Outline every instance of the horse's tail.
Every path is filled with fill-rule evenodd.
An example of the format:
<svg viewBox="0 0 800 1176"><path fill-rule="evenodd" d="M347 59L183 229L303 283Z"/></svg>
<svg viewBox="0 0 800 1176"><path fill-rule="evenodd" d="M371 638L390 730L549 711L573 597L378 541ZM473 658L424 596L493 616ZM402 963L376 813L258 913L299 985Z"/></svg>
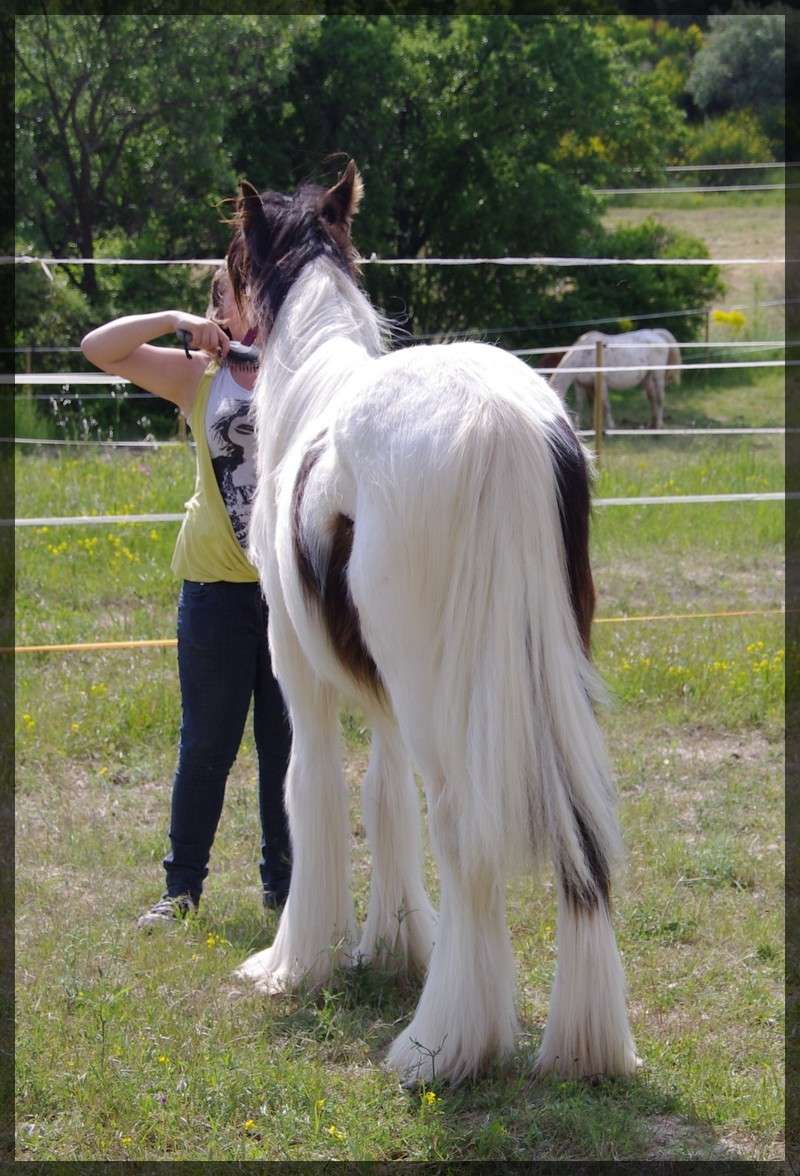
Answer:
<svg viewBox="0 0 800 1176"><path fill-rule="evenodd" d="M481 450L467 458L469 512L458 519L460 558L453 572L442 634L444 664L438 685L441 731L447 731L447 715L460 714L465 726L445 743L446 808L456 816L457 853L463 869L488 879L499 862L508 870L535 866L546 854L554 860L559 898L559 962L549 1021L539 1056L539 1066L568 1074L627 1073L634 1069L635 1054L625 1011L624 978L609 916L611 873L621 854L614 787L594 707L604 693L589 659L594 593L589 560L590 467L587 455L567 420L559 413L542 422L501 400L486 406L489 419L478 430Z"/></svg>
<svg viewBox="0 0 800 1176"><path fill-rule="evenodd" d="M588 458L567 420L559 413L543 424L501 399L486 404L474 454L465 453L460 518L451 521L457 532L457 555L442 619L442 661L436 693L442 709L439 730L452 730L452 715L460 715L464 726L443 749L454 760L445 774L456 789L468 788L468 804L459 805L460 853L467 859L502 860L518 870L536 863L550 849L564 890L577 903L589 906L607 903L611 865L620 852L614 798L602 737L592 708L603 692L588 656L594 597L588 550L590 497Z"/></svg>
<svg viewBox="0 0 800 1176"><path fill-rule="evenodd" d="M670 331L664 328L656 328L656 334L662 338L668 345L667 364L671 365L671 369L665 372L665 383L670 384L679 384L681 377L681 366L682 360L680 348L674 336Z"/></svg>
<svg viewBox="0 0 800 1176"><path fill-rule="evenodd" d="M674 366L666 372L667 383L675 384L679 384L681 379L681 366L682 361L681 352L677 342L673 340L669 347L668 358L667 363Z"/></svg>

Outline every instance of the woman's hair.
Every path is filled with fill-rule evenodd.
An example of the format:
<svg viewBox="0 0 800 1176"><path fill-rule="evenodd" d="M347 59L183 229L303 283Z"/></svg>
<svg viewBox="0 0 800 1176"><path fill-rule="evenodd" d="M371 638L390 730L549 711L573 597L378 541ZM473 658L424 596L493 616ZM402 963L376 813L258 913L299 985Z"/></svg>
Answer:
<svg viewBox="0 0 800 1176"><path fill-rule="evenodd" d="M228 278L227 267L223 265L216 269L212 278L209 296L209 301L205 317L210 320L215 322L220 320L222 316L223 284Z"/></svg>

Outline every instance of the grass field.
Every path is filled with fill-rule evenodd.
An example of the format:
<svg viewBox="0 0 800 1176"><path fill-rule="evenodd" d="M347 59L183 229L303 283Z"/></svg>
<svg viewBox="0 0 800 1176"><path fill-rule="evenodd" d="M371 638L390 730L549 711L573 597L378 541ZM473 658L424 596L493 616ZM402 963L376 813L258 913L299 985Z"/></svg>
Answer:
<svg viewBox="0 0 800 1176"><path fill-rule="evenodd" d="M379 1064L386 1046L411 1015L420 989L366 967L336 978L323 993L270 999L239 993L230 972L248 953L269 944L277 923L260 909L254 745L248 730L231 777L201 914L170 934L143 936L134 919L159 893L180 712L174 649L18 656L16 664L17 814L17 1156L29 1160L142 1160L777 1159L783 1156L783 708L785 668L783 605L783 505L772 503L596 508L591 551L599 600L593 654L613 699L602 719L618 782L628 862L616 888L615 920L630 989L630 1014L643 1069L630 1081L531 1083L530 1068L545 1021L555 962L552 878L514 880L508 891L522 1034L512 1063L469 1086L404 1093ZM174 637L177 585L168 571L176 525L19 529L16 534L18 644ZM16 460L17 516L179 511L193 488L193 455L187 448L122 454L21 449ZM597 497L776 490L784 488L781 437L693 438L609 438L595 488ZM776 256L783 252L783 205L771 193L759 198L677 196L651 210L639 198L608 208L608 224L655 214L704 238L715 256ZM667 390L666 425L782 425L784 404L782 372L686 373L680 388ZM364 913L370 868L357 794L370 747L359 713L342 711L342 737L352 810L354 891L358 916ZM774 273L727 269L726 305L747 303L749 338L780 337L784 310L758 307L776 293ZM637 392L611 398L618 426L644 424L645 396ZM767 614L700 619L620 622L617 618L742 611ZM436 871L428 856L428 882L436 896Z"/></svg>
<svg viewBox="0 0 800 1176"><path fill-rule="evenodd" d="M248 733L234 769L201 914L173 934L142 936L133 919L158 894L180 711L173 649L17 658L17 1155L23 1159L145 1159L776 1158L782 1155L782 790L783 618L776 616L614 623L615 616L781 608L783 506L751 504L596 509L592 549L602 622L595 629L595 658L615 701L603 720L618 779L628 864L616 892L616 923L630 987L630 1013L644 1068L635 1079L600 1084L529 1080L530 1064L543 1028L554 967L554 907L550 875L509 884L509 912L518 968L522 1038L512 1064L471 1086L408 1095L380 1067L382 1052L414 1007L419 989L366 968L339 978L322 994L269 999L238 994L229 981L232 968L274 934L275 918L262 913L258 897L258 837L252 736ZM176 589L168 568L175 526L114 526L17 531L18 643L173 636ZM17 459L17 515L178 511L193 487L192 455L186 450L89 456L24 450ZM782 438L692 439L611 439L596 487L598 496L782 489ZM782 381L771 371L688 378L667 402L672 422L782 424ZM357 796L369 744L358 713L345 712L342 727L353 814L354 887L358 914L364 915L369 867ZM645 419L638 393L614 404L621 421Z"/></svg>

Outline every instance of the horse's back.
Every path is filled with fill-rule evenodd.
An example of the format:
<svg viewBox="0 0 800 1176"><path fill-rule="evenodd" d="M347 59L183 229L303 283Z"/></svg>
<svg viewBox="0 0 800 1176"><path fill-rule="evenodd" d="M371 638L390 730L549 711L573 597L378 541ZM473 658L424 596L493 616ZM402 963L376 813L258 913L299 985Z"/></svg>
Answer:
<svg viewBox="0 0 800 1176"><path fill-rule="evenodd" d="M334 431L339 443L361 447L368 454L384 454L413 443L436 448L444 455L477 419L486 420L501 412L516 414L522 427L565 415L561 402L545 380L515 356L495 346L468 342L417 346L390 353L372 361L362 372L357 385L339 407Z"/></svg>

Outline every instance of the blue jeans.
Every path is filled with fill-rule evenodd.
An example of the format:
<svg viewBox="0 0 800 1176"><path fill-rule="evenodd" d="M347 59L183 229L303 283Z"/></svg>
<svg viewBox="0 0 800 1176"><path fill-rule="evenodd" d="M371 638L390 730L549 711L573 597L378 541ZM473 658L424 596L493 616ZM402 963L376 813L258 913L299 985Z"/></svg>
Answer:
<svg viewBox="0 0 800 1176"><path fill-rule="evenodd" d="M187 893L198 899L208 872L208 862L223 803L227 777L238 752L252 698L254 711L253 724L258 759L259 807L262 831L261 877L263 888L285 898L291 871L291 849L284 800L284 783L291 747L291 729L279 685L272 674L267 639L268 610L258 583L183 581L179 601L177 631L182 713L178 764L173 784L170 834L171 850L164 859L169 896Z"/></svg>

